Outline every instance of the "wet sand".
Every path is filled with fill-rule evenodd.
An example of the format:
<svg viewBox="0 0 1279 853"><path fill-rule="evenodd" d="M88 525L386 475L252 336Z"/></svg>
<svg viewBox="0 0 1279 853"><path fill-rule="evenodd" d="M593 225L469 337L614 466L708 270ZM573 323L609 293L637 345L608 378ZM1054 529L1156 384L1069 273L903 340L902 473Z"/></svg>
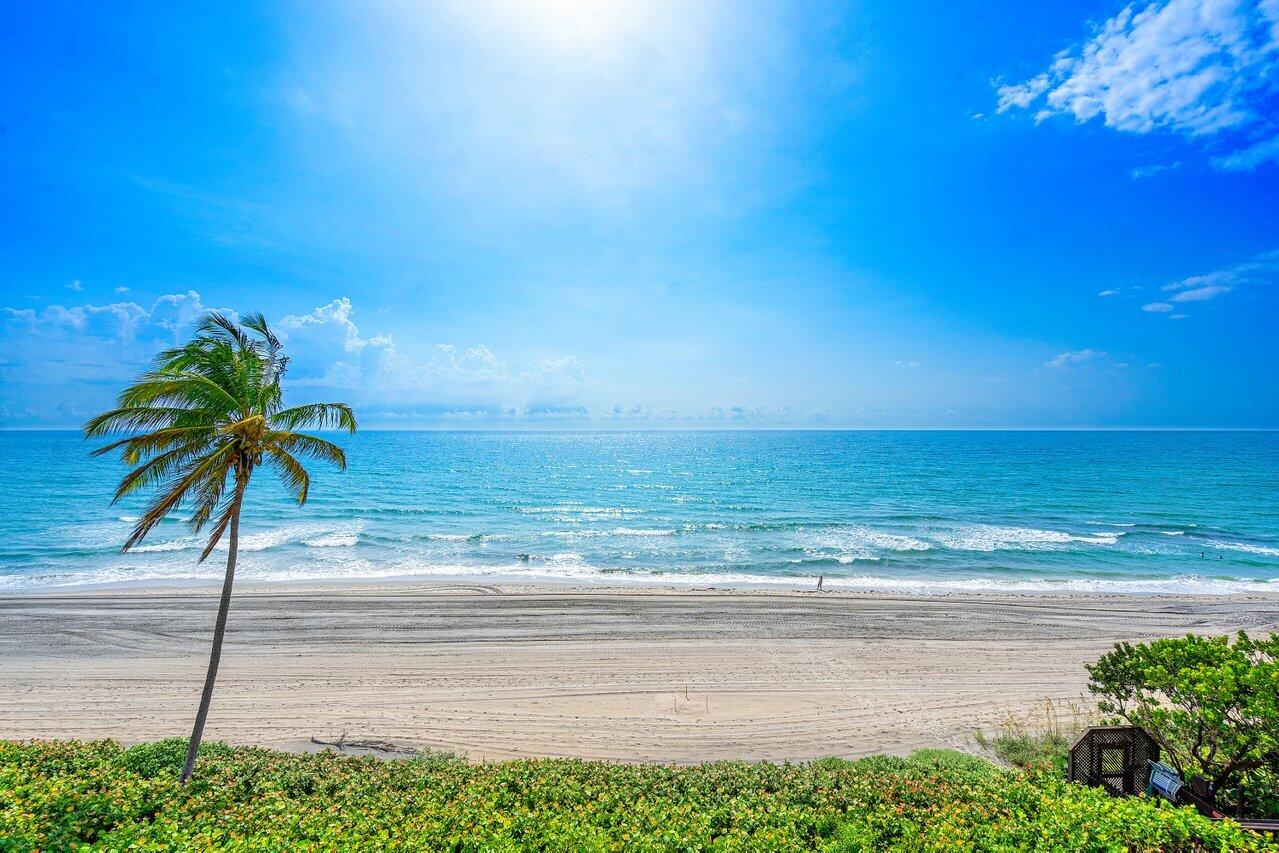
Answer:
<svg viewBox="0 0 1279 853"><path fill-rule="evenodd" d="M737 590L659 590L404 583L354 586L260 587L237 590L206 738L289 749L307 749L310 738L375 738L482 758L569 756L629 761L694 762L721 759L791 759L907 752L925 746L971 747L971 733L1008 715L1035 712L1047 700L1076 701L1087 694L1085 665L1118 641L1238 630L1279 631L1279 597L953 595L932 597ZM114 738L127 743L188 734L207 660L217 589L155 588L0 597L0 738Z"/></svg>

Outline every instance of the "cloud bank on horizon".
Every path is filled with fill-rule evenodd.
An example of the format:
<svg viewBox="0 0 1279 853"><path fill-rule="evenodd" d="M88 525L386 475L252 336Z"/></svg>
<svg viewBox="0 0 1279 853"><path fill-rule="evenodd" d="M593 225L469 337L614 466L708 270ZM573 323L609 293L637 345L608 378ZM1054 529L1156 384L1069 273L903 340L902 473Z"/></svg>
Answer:
<svg viewBox="0 0 1279 853"><path fill-rule="evenodd" d="M110 403L118 389L207 310L263 310L288 341L294 397L353 401L368 427L1279 427L1279 340L1279 0L1169 0L1032 5L984 0L910 16L888 0L838 10L783 4L490 0L420 4L380 1L201 9L145 1L117 11L57 2L2 12L0 67L12 83L0 96L0 180L21 203L0 209L0 428L73 427Z"/></svg>
<svg viewBox="0 0 1279 853"><path fill-rule="evenodd" d="M436 343L423 358L401 352L390 334L364 335L356 324L351 299L341 296L304 314L279 317L272 325L291 358L287 384L292 394L314 400L337 398L353 401L378 426L570 424L593 420L634 425L654 423L667 425L822 423L826 412L792 413L788 409L738 405L712 406L696 409L654 408L642 403L585 403L586 392L596 385L575 357L544 358L523 366L503 360L482 343L461 349L454 344ZM162 295L148 308L133 302L71 306L53 305L41 312L0 307L4 365L19 362L40 366L38 373L8 373L13 390L46 384L66 393L54 412L57 419L85 420L108 405L110 398L95 399L94 386L121 386L146 368L155 352L179 342L192 332L196 319L213 310L236 318L236 310L205 306L199 292ZM41 426L45 410L34 406L24 413L7 407L20 398L3 395L5 417L31 417Z"/></svg>

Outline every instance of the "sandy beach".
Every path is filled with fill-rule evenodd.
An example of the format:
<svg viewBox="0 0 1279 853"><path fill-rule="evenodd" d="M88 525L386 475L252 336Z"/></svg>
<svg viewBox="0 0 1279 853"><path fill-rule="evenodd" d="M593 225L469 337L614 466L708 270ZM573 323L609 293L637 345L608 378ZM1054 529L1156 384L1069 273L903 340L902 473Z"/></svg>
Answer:
<svg viewBox="0 0 1279 853"><path fill-rule="evenodd" d="M627 761L693 762L720 759L796 759L906 752L928 746L971 748L971 733L1008 715L1032 712L1048 700L1077 700L1087 692L1084 665L1115 642L1184 634L1279 630L1279 597L996 596L959 595L918 598L845 593L402 584L238 589L206 739L290 749L307 749L311 738L377 738L486 759L520 756L570 756ZM113 738L126 742L187 735L206 661L217 590L159 588L0 597L0 738Z"/></svg>

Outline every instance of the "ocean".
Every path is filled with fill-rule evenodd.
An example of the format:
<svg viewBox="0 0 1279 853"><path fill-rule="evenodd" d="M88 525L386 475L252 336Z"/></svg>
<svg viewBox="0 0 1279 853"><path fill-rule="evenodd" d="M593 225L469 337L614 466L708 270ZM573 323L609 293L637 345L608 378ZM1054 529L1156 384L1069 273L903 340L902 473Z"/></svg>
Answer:
<svg viewBox="0 0 1279 853"><path fill-rule="evenodd" d="M1279 589L1279 432L389 432L332 437L348 449L349 469L343 473L314 463L310 502L302 508L290 502L269 468L257 471L246 501L238 578L253 581L371 581L391 578L813 588L821 575L829 588L925 594L961 591L1221 594ZM199 541L175 515L129 554L119 550L143 501L109 502L124 467L113 458L91 459L88 445L75 432L0 432L0 591L63 589L110 584L152 584L220 579L225 549L198 565Z"/></svg>

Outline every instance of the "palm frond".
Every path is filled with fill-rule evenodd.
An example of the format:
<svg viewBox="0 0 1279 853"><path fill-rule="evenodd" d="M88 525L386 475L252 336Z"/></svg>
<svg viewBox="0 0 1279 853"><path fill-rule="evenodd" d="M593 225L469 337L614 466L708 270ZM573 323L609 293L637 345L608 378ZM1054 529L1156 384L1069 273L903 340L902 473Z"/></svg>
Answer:
<svg viewBox="0 0 1279 853"><path fill-rule="evenodd" d="M270 465L277 470L286 487L299 505L305 504L307 498L310 482L309 475L299 461L291 454L276 444L268 448L265 458Z"/></svg>
<svg viewBox="0 0 1279 853"><path fill-rule="evenodd" d="M244 316L239 323L242 327L247 328L261 336L273 352L278 352L282 345L278 338L269 327L264 316L261 312L253 312Z"/></svg>
<svg viewBox="0 0 1279 853"><path fill-rule="evenodd" d="M220 514L198 559L200 563L204 562L213 551L233 519L236 508L235 504L236 500L233 496L223 503Z"/></svg>
<svg viewBox="0 0 1279 853"><path fill-rule="evenodd" d="M341 470L345 470L346 460L344 452L338 445L317 437L302 433L272 431L267 433L264 439L264 446L268 451L273 448L278 448L290 453L333 464Z"/></svg>
<svg viewBox="0 0 1279 853"><path fill-rule="evenodd" d="M185 473L175 478L171 485L166 488L141 517L121 549L127 551L141 540L173 510L178 507L187 496L190 489L203 478L216 470L221 470L224 475L234 460L232 453L234 444L228 442L210 454L187 464Z"/></svg>
<svg viewBox="0 0 1279 853"><path fill-rule="evenodd" d="M245 316L241 324L261 337L265 348L265 366L262 372L264 386L270 393L262 400L264 411L273 411L279 408L280 398L280 381L287 369L288 359L280 354L284 345L270 328L264 316L259 311Z"/></svg>
<svg viewBox="0 0 1279 853"><path fill-rule="evenodd" d="M328 428L344 429L354 434L357 426L353 411L344 403L313 403L293 407L276 412L270 418L272 426L284 430L293 430L301 428L321 429Z"/></svg>
<svg viewBox="0 0 1279 853"><path fill-rule="evenodd" d="M113 504L130 494L160 481L174 474L196 457L207 451L207 444L196 441L175 448L152 458L132 471L123 478L112 499Z"/></svg>
<svg viewBox="0 0 1279 853"><path fill-rule="evenodd" d="M130 464L134 464L145 455L166 451L180 445L190 444L204 438L212 438L217 431L212 425L166 427L138 436L133 436L102 446L90 452L93 457L103 455L124 447L123 455L124 461Z"/></svg>
<svg viewBox="0 0 1279 853"><path fill-rule="evenodd" d="M260 414L253 414L227 424L221 428L221 432L228 435L233 435L247 442L258 442L266 434L268 427L266 418Z"/></svg>
<svg viewBox="0 0 1279 853"><path fill-rule="evenodd" d="M196 326L197 336L226 340L235 344L241 348L248 348L252 346L252 342L236 322L220 312L216 311L209 311Z"/></svg>
<svg viewBox="0 0 1279 853"><path fill-rule="evenodd" d="M149 429L199 425L200 413L191 409L169 406L136 405L114 409L90 420L83 429L85 439L126 432ZM100 455L105 452L100 448L93 453Z"/></svg>
<svg viewBox="0 0 1279 853"><path fill-rule="evenodd" d="M155 405L204 410L213 413L223 413L243 409L243 402L235 397L224 387L210 378L194 372L183 371L178 373L156 372L145 374L139 382L125 389L120 395L118 401L121 408L134 408Z"/></svg>
<svg viewBox="0 0 1279 853"><path fill-rule="evenodd" d="M247 464L243 459L236 459L224 468L218 467L192 485L190 491L193 496L193 510L188 522L194 533L198 534L218 507L225 493L228 476L233 473L238 474L241 466Z"/></svg>

